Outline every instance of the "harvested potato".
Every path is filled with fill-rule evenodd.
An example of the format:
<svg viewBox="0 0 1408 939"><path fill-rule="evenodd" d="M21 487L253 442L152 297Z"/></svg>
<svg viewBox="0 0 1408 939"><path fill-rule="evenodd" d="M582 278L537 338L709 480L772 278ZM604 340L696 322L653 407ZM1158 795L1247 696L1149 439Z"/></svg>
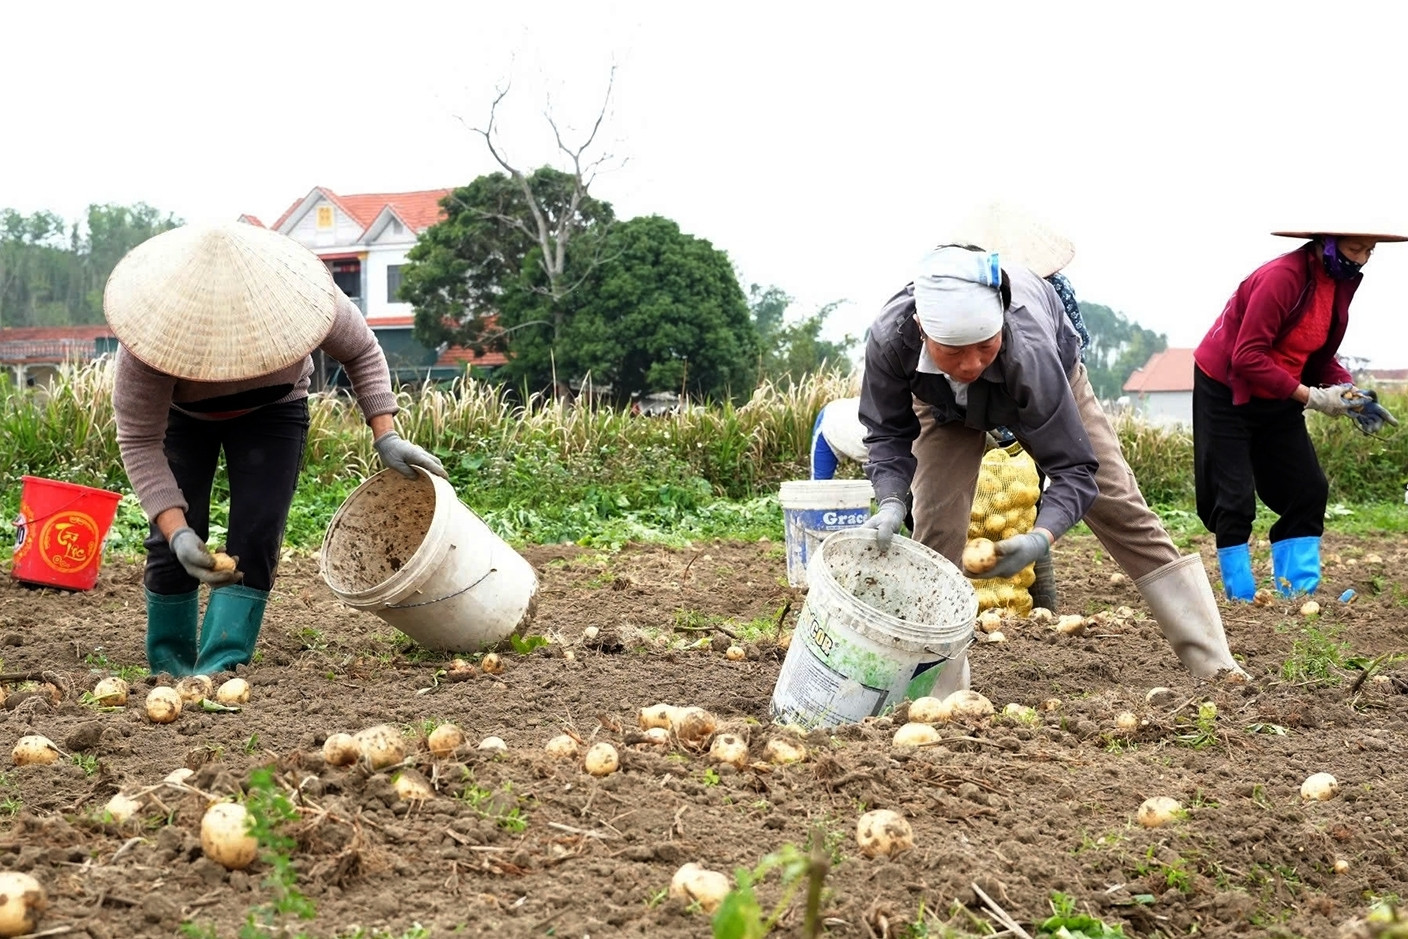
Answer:
<svg viewBox="0 0 1408 939"><path fill-rule="evenodd" d="M33 932L41 914L47 908L47 897L39 881L29 874L15 871L0 872L0 936L17 936Z"/></svg>
<svg viewBox="0 0 1408 939"><path fill-rule="evenodd" d="M242 678L236 677L223 682L216 691L215 700L219 703L229 706L240 705L248 703L250 694L250 687L248 681Z"/></svg>
<svg viewBox="0 0 1408 939"><path fill-rule="evenodd" d="M223 552L214 552L212 555L214 559L214 563L213 570L217 572L228 572L236 570L237 566L237 559Z"/></svg>
<svg viewBox="0 0 1408 939"><path fill-rule="evenodd" d="M768 741L764 748L764 757L768 762L776 764L789 764L804 761L807 756L807 748L799 742L783 737L774 737Z"/></svg>
<svg viewBox="0 0 1408 939"><path fill-rule="evenodd" d="M402 735L398 729L389 725L383 724L368 728L358 733L355 738L361 757L365 759L374 771L399 763L405 759L405 747Z"/></svg>
<svg viewBox="0 0 1408 939"><path fill-rule="evenodd" d="M947 723L951 718L951 710L946 706L944 701L932 696L924 696L914 700L909 706L908 715L908 721L927 724L936 724Z"/></svg>
<svg viewBox="0 0 1408 939"><path fill-rule="evenodd" d="M915 722L910 722L901 726L894 735L892 742L894 746L920 746L938 741L942 737L931 724Z"/></svg>
<svg viewBox="0 0 1408 939"><path fill-rule="evenodd" d="M744 767L748 761L748 747L742 738L735 734L729 733L721 733L714 737L710 747L709 754L710 758L717 762L726 763L738 768Z"/></svg>
<svg viewBox="0 0 1408 939"><path fill-rule="evenodd" d="M151 721L155 723L169 723L175 721L180 715L182 708L182 699L174 688L159 686L151 690L146 697L145 704L146 713Z"/></svg>
<svg viewBox="0 0 1408 939"><path fill-rule="evenodd" d="M443 723L434 728L427 737L427 746L432 756L438 759L445 759L451 756L457 748L465 743L465 735L462 729L453 723Z"/></svg>
<svg viewBox="0 0 1408 939"><path fill-rule="evenodd" d="M229 802L221 802L211 805L202 817L200 837L203 854L229 870L240 870L249 866L257 855L258 841L248 832L249 814L243 805Z"/></svg>
<svg viewBox="0 0 1408 939"><path fill-rule="evenodd" d="M12 758L14 765L19 766L52 764L60 760L60 754L55 744L45 736L39 735L27 735L19 738L12 751Z"/></svg>
<svg viewBox="0 0 1408 939"><path fill-rule="evenodd" d="M728 879L724 874L706 869L693 861L680 867L672 878L669 890L670 897L689 902L697 902L703 911L712 912L719 906L730 891L730 885Z"/></svg>
<svg viewBox="0 0 1408 939"><path fill-rule="evenodd" d="M619 756L614 746L605 742L598 742L589 748L584 758L584 767L590 775L600 777L609 775L619 770Z"/></svg>
<svg viewBox="0 0 1408 939"><path fill-rule="evenodd" d="M858 819L856 837L861 853L868 858L893 855L914 847L913 829L905 818L892 810L880 809L866 812Z"/></svg>
<svg viewBox="0 0 1408 939"><path fill-rule="evenodd" d="M962 555L962 563L966 572L980 575L988 573L996 564L998 559L994 542L987 538L975 538L967 543ZM998 529L999 534L1003 526L999 524Z"/></svg>
<svg viewBox="0 0 1408 939"><path fill-rule="evenodd" d="M1338 781L1331 773L1319 772L1308 777L1302 784L1300 791L1302 798L1308 801L1326 801L1338 793L1339 787Z"/></svg>
<svg viewBox="0 0 1408 939"><path fill-rule="evenodd" d="M175 690L183 705L197 704L201 701L212 696L214 689L213 679L206 675L194 675L180 678L176 683Z"/></svg>
<svg viewBox="0 0 1408 939"><path fill-rule="evenodd" d="M326 739L323 746L323 758L329 764L335 766L349 766L357 762L361 755L361 749L359 743L352 735L345 733L332 733Z"/></svg>
<svg viewBox="0 0 1408 939"><path fill-rule="evenodd" d="M553 758L575 760L579 754L579 746L577 740L568 734L560 734L550 739L545 746L546 753ZM668 733L665 737L668 741Z"/></svg>
<svg viewBox="0 0 1408 939"><path fill-rule="evenodd" d="M1183 814L1183 807L1180 802L1170 797L1162 796L1156 796L1145 800L1140 806L1137 813L1137 819L1140 825L1147 828L1158 828L1178 819Z"/></svg>
<svg viewBox="0 0 1408 939"><path fill-rule="evenodd" d="M101 680L95 685L92 695L94 702L104 707L124 706L127 702L130 689L128 683L120 677L109 677Z"/></svg>
<svg viewBox="0 0 1408 939"><path fill-rule="evenodd" d="M945 698L943 704L952 718L962 720L976 720L991 716L996 712L990 700L978 692L967 689L962 689L953 692Z"/></svg>

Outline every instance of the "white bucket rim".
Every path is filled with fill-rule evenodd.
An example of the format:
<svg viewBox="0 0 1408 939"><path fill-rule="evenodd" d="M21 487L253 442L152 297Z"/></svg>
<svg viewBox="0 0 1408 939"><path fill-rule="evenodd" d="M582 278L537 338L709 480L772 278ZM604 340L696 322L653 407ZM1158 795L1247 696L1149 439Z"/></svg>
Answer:
<svg viewBox="0 0 1408 939"><path fill-rule="evenodd" d="M431 481L435 500L430 523L420 544L399 570L378 583L358 591L344 591L334 584L326 565L330 546L341 520L362 494L387 474L404 475L389 467L367 478L348 495L329 522L320 553L320 568L324 581L338 598L348 606L364 610L395 606L406 597L418 591L423 582L438 566L448 547L438 535L444 528L451 510L450 501L457 498L448 481L419 467L412 468Z"/></svg>
<svg viewBox="0 0 1408 939"><path fill-rule="evenodd" d="M856 623L857 630L873 640L884 642L911 653L936 653L950 658L968 647L975 637L978 602L976 591L968 580L951 561L921 543L908 538L895 537L889 550L908 553L941 570L948 568L968 587L964 602L966 620L952 624L919 623L899 618L873 607L867 608L880 628L868 623ZM838 530L825 537L809 564L808 577L812 590L818 587L843 594L849 593L837 582L825 560L827 548L848 541L874 541L877 533L872 529L852 528ZM955 643L964 643L960 649L954 650Z"/></svg>
<svg viewBox="0 0 1408 939"><path fill-rule="evenodd" d="M779 489L779 501L784 509L867 507L874 498L873 486L868 480L846 479L826 480L794 480L782 482Z"/></svg>

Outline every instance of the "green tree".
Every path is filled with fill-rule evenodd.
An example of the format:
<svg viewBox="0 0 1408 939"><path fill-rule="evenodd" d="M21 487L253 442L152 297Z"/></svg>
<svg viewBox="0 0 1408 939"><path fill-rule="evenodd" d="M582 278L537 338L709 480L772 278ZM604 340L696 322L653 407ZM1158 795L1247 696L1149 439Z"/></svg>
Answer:
<svg viewBox="0 0 1408 939"><path fill-rule="evenodd" d="M760 345L757 381L768 380L781 383L800 380L806 374L816 372L829 363L849 370L848 352L858 340L849 334L839 341L823 340L820 334L827 318L844 301L833 301L824 305L815 312L789 325L784 316L795 299L776 286L761 287L755 284L750 287L750 308Z"/></svg>
<svg viewBox="0 0 1408 939"><path fill-rule="evenodd" d="M517 292L500 310L509 356L505 376L534 388L548 387L554 380L585 379L611 385L618 402L637 392L681 391L711 398L751 391L759 340L748 305L728 257L706 240L682 233L675 222L659 216L644 216L611 225L591 238L601 244L585 245L564 270L578 285L558 303L544 293ZM552 322L551 311L559 313L558 325ZM590 267L583 272L574 263Z"/></svg>
<svg viewBox="0 0 1408 939"><path fill-rule="evenodd" d="M113 268L129 250L154 235L180 224L178 220L142 202L131 206L89 205L85 226L70 225L55 213L40 211L27 216L12 209L0 209L0 326L56 326L102 323L102 291Z"/></svg>
<svg viewBox="0 0 1408 939"><path fill-rule="evenodd" d="M1167 349L1167 336L1142 327L1128 319L1126 315L1103 305L1081 301L1079 306L1092 340L1085 351L1085 360L1091 384L1097 396L1102 399L1112 399L1121 395L1123 386L1133 372L1144 365L1151 355Z"/></svg>
<svg viewBox="0 0 1408 939"><path fill-rule="evenodd" d="M559 326L562 313L552 302L545 311L534 299L540 295L553 299L554 291L536 224L540 218L548 230L562 237L547 250L555 254L560 243L565 271L569 254L594 251L594 242L577 237L614 220L611 206L580 191L577 176L544 166L520 180L501 172L482 176L443 199L447 217L424 232L408 254L399 297L415 306L414 336L429 347L445 343L477 349L506 349L509 336L493 325L495 316L504 306L533 307ZM577 285L564 277L555 292L560 300Z"/></svg>

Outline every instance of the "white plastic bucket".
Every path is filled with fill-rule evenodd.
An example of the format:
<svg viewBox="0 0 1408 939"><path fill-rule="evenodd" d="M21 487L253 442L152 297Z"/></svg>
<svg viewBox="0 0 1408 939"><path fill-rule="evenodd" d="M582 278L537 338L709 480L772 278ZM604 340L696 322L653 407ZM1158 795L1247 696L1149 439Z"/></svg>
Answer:
<svg viewBox="0 0 1408 939"><path fill-rule="evenodd" d="M859 527L869 519L873 493L872 485L866 480L804 480L782 482L779 497L784 515L788 583L794 587L806 587L808 583L808 568L810 559L823 539L833 531Z"/></svg>
<svg viewBox="0 0 1408 939"><path fill-rule="evenodd" d="M954 564L925 546L908 538L896 537L885 554L880 554L872 531L837 531L826 538L809 564L810 587L772 696L771 709L775 722L809 728L838 726L881 714L907 698L912 700L931 693L948 670L961 671L973 636L978 603L975 590Z"/></svg>
<svg viewBox="0 0 1408 939"><path fill-rule="evenodd" d="M323 540L320 565L322 576L335 595L349 607L373 613L428 649L471 653L502 641L532 618L538 584L535 569L460 501L448 481L420 470L415 480L393 470L383 470L360 484L337 510Z"/></svg>

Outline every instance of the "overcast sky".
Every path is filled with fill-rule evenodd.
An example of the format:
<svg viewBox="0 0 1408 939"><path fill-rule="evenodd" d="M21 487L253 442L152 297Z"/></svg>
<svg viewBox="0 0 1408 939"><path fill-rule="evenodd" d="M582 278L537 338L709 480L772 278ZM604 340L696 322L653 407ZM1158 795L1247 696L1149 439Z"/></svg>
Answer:
<svg viewBox="0 0 1408 939"><path fill-rule="evenodd" d="M507 156L530 169L555 157L541 115L547 97L559 122L585 128L598 111L611 63L617 64L615 91L596 153L616 156L592 189L625 217L658 212L728 253L747 283L777 284L799 299L799 311L844 298L830 331L860 333L918 259L968 207L999 197L1021 202L1068 234L1078 249L1068 273L1080 298L1112 306L1181 347L1195 345L1243 276L1295 242L1268 236L1272 228L1386 224L1408 234L1408 191L1403 165L1405 63L1398 5L1291 2L1020 2L813 4L771 2L641 3L247 2L225 5L131 1L124 3L10 3L3 16L7 85L0 134L0 205L79 218L88 202L146 202L191 221L256 214L268 222L317 184L345 194L459 186L496 167L470 127L482 126L497 83L513 80L501 118ZM1383 367L1408 367L1408 245L1387 245L1369 263L1342 351Z"/></svg>

